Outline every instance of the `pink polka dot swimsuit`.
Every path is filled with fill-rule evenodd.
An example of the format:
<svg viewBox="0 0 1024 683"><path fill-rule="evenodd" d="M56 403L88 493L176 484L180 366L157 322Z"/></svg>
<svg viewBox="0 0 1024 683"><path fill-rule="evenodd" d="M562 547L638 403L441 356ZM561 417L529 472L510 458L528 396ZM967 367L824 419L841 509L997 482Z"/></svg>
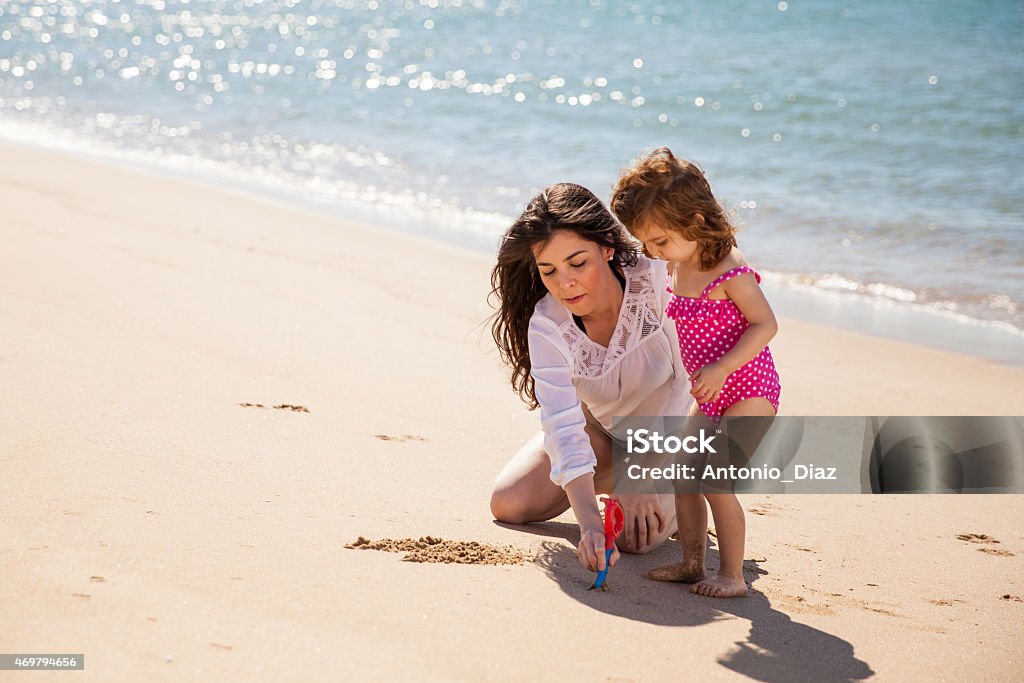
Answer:
<svg viewBox="0 0 1024 683"><path fill-rule="evenodd" d="M679 339L681 358L687 373L691 375L704 366L717 361L733 348L750 324L734 302L729 299L710 299L709 295L719 284L750 271L760 284L761 277L749 267L742 265L719 276L706 287L698 299L674 295L666 309L666 315L675 321ZM767 398L777 413L781 388L779 378L769 348L765 347L757 356L727 377L717 400L699 405L702 411L717 422L728 408L739 401L755 397Z"/></svg>

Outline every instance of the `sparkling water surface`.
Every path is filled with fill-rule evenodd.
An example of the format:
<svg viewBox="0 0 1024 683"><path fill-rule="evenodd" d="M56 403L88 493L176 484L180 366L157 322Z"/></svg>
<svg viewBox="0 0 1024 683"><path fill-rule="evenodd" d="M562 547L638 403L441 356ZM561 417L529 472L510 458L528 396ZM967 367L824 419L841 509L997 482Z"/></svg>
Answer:
<svg viewBox="0 0 1024 683"><path fill-rule="evenodd" d="M741 247L791 310L827 310L833 322L1024 363L1024 42L1024 5L1016 2L663 2L460 0L299 1L108 1L0 2L0 136L162 167L197 178L269 190L339 213L488 250L533 193L549 183L575 180L607 198L619 170L643 150L663 145L703 165L718 196L742 226Z"/></svg>

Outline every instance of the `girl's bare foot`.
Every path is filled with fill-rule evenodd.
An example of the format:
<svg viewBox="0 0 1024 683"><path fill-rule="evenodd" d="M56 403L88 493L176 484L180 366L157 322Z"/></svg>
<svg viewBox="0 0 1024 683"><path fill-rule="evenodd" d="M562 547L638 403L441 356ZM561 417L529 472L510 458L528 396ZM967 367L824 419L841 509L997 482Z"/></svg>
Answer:
<svg viewBox="0 0 1024 683"><path fill-rule="evenodd" d="M710 597L717 597L721 598L732 597L739 597L745 595L747 591L747 586L742 577L732 578L718 574L713 577L704 580L691 587L691 592Z"/></svg>
<svg viewBox="0 0 1024 683"><path fill-rule="evenodd" d="M691 563L682 562L656 568L647 573L647 578L653 580L658 581L688 583L694 583L706 579L706 574L703 565Z"/></svg>

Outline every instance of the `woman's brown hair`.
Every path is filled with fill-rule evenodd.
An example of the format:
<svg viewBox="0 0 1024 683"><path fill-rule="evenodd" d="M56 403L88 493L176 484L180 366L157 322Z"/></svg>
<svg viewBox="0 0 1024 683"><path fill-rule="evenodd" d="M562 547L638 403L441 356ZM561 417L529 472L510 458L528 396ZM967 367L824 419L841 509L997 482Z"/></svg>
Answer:
<svg viewBox="0 0 1024 683"><path fill-rule="evenodd" d="M517 220L506 230L499 248L497 262L491 273L491 297L497 297L497 310L493 316L491 331L502 360L511 367L511 385L531 410L538 407L531 370L528 342L528 328L535 306L548 293L538 273L533 250L534 245L546 242L559 230L572 231L584 239L615 250L609 265L613 267L632 266L638 262L638 247L608 210L594 194L582 186L570 183L560 183L549 187L532 199Z"/></svg>
<svg viewBox="0 0 1024 683"><path fill-rule="evenodd" d="M678 158L666 147L661 147L639 160L622 174L615 187L610 204L611 210L632 234L652 220L664 229L676 231L686 239L699 244L701 270L709 270L725 258L736 245L736 230L724 210L715 198L703 171L694 163Z"/></svg>

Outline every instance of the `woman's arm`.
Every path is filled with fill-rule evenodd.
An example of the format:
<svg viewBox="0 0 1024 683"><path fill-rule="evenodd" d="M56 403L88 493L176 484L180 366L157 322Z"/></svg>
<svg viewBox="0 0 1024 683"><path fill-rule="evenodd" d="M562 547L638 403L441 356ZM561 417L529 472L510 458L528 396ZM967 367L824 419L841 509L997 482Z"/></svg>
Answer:
<svg viewBox="0 0 1024 683"><path fill-rule="evenodd" d="M606 563L604 524L597 505L593 475L582 475L568 483L564 488L579 525L581 537L577 552L581 565L592 571L602 571ZM619 555L618 549L613 544L613 551L608 563L613 565L617 562Z"/></svg>
<svg viewBox="0 0 1024 683"><path fill-rule="evenodd" d="M585 474L594 475L597 462L586 428L586 421L576 389L572 383L569 351L556 326L545 321L531 321L528 334L530 361L535 393L539 406L541 424L544 434L544 449L551 462L551 480L562 489L571 481Z"/></svg>
<svg viewBox="0 0 1024 683"><path fill-rule="evenodd" d="M593 571L599 571L605 564L603 521L597 504L594 477L597 461L589 436L585 431L586 421L576 389L571 380L571 361L568 350L555 325L531 321L528 337L531 367L544 435L544 449L551 462L551 481L564 489L580 527L581 537L578 553L581 564ZM614 549L611 561L617 561L618 551Z"/></svg>

